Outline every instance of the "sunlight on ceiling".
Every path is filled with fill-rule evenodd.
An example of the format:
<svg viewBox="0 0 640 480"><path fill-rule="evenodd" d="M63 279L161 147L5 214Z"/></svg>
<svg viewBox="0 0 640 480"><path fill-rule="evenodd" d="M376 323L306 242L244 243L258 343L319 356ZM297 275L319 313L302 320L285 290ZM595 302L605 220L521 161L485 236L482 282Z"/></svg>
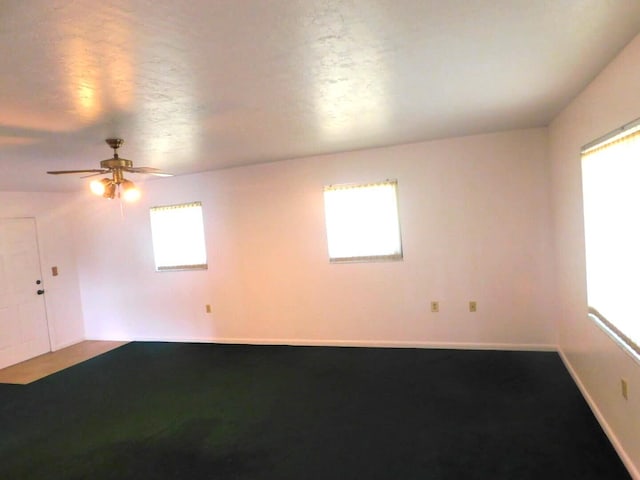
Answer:
<svg viewBox="0 0 640 480"><path fill-rule="evenodd" d="M503 130L546 126L640 30L640 2L636 0L583 0L519 2L512 0L326 0L315 1L281 0L194 0L189 2L134 0L29 0L7 0L0 8L0 190L29 191L74 191L85 187L76 177L52 178L45 171L95 168L97 162L105 158L104 138L125 138L123 157L179 175L250 164Z"/></svg>
<svg viewBox="0 0 640 480"><path fill-rule="evenodd" d="M311 47L307 69L313 73L315 106L318 125L322 132L322 137L328 142L347 139L362 132L382 132L389 124L389 113L388 69L377 47L378 42L371 26L353 20L359 17L351 4L351 11L343 12L328 8L321 12L315 12L315 18L322 17L321 28L309 28L306 33L310 37ZM350 25L345 24L347 18L352 19Z"/></svg>

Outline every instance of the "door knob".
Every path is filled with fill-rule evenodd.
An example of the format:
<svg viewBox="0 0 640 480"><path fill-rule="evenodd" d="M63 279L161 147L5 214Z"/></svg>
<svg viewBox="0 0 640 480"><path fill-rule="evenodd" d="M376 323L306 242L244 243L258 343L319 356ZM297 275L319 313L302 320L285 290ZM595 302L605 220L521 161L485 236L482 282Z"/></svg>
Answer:
<svg viewBox="0 0 640 480"><path fill-rule="evenodd" d="M37 290L37 294L40 295L44 294L46 292L42 289L38 289L40 290Z"/></svg>

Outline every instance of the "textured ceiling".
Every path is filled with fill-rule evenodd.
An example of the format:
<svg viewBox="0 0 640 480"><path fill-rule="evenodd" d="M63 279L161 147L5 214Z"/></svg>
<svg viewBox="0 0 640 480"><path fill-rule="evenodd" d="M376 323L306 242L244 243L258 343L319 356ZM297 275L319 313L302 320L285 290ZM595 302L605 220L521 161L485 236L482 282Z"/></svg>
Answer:
<svg viewBox="0 0 640 480"><path fill-rule="evenodd" d="M640 30L640 0L207 0L177 1L1 0L0 11L0 190L48 191L81 189L86 182L75 176L48 176L45 170L98 168L98 161L112 155L103 139L114 136L126 139L120 154L138 166L158 167L179 174L303 156L508 129L546 125Z"/></svg>

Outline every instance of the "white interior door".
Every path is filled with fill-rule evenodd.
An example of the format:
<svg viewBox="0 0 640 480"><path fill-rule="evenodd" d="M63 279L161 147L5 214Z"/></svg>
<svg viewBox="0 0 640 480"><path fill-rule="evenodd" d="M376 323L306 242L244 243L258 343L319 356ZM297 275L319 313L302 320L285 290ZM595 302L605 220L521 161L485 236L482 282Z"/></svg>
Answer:
<svg viewBox="0 0 640 480"><path fill-rule="evenodd" d="M15 219L0 219L0 369L50 351L49 335L43 294L38 292L44 290L41 280L41 271L34 218L19 218Z"/></svg>

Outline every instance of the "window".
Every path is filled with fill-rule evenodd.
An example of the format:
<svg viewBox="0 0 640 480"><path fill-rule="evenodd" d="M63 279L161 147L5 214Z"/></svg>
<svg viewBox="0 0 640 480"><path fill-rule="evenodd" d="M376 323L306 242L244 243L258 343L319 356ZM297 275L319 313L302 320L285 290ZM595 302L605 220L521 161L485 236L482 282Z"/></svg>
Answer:
<svg viewBox="0 0 640 480"><path fill-rule="evenodd" d="M590 313L595 316L632 350L640 355L640 322L638 322L637 303L640 268L640 166L640 121L629 125L587 146L582 149L582 166L588 301Z"/></svg>
<svg viewBox="0 0 640 480"><path fill-rule="evenodd" d="M151 228L155 262L157 271L167 271L199 269L207 269L207 263L202 208L200 201L186 204L152 207L150 210Z"/></svg>
<svg viewBox="0 0 640 480"><path fill-rule="evenodd" d="M324 187L325 214L329 256L331 262L386 260L402 260L402 252L398 213L397 194L397 181L385 181L380 183L360 185L341 185Z"/></svg>

